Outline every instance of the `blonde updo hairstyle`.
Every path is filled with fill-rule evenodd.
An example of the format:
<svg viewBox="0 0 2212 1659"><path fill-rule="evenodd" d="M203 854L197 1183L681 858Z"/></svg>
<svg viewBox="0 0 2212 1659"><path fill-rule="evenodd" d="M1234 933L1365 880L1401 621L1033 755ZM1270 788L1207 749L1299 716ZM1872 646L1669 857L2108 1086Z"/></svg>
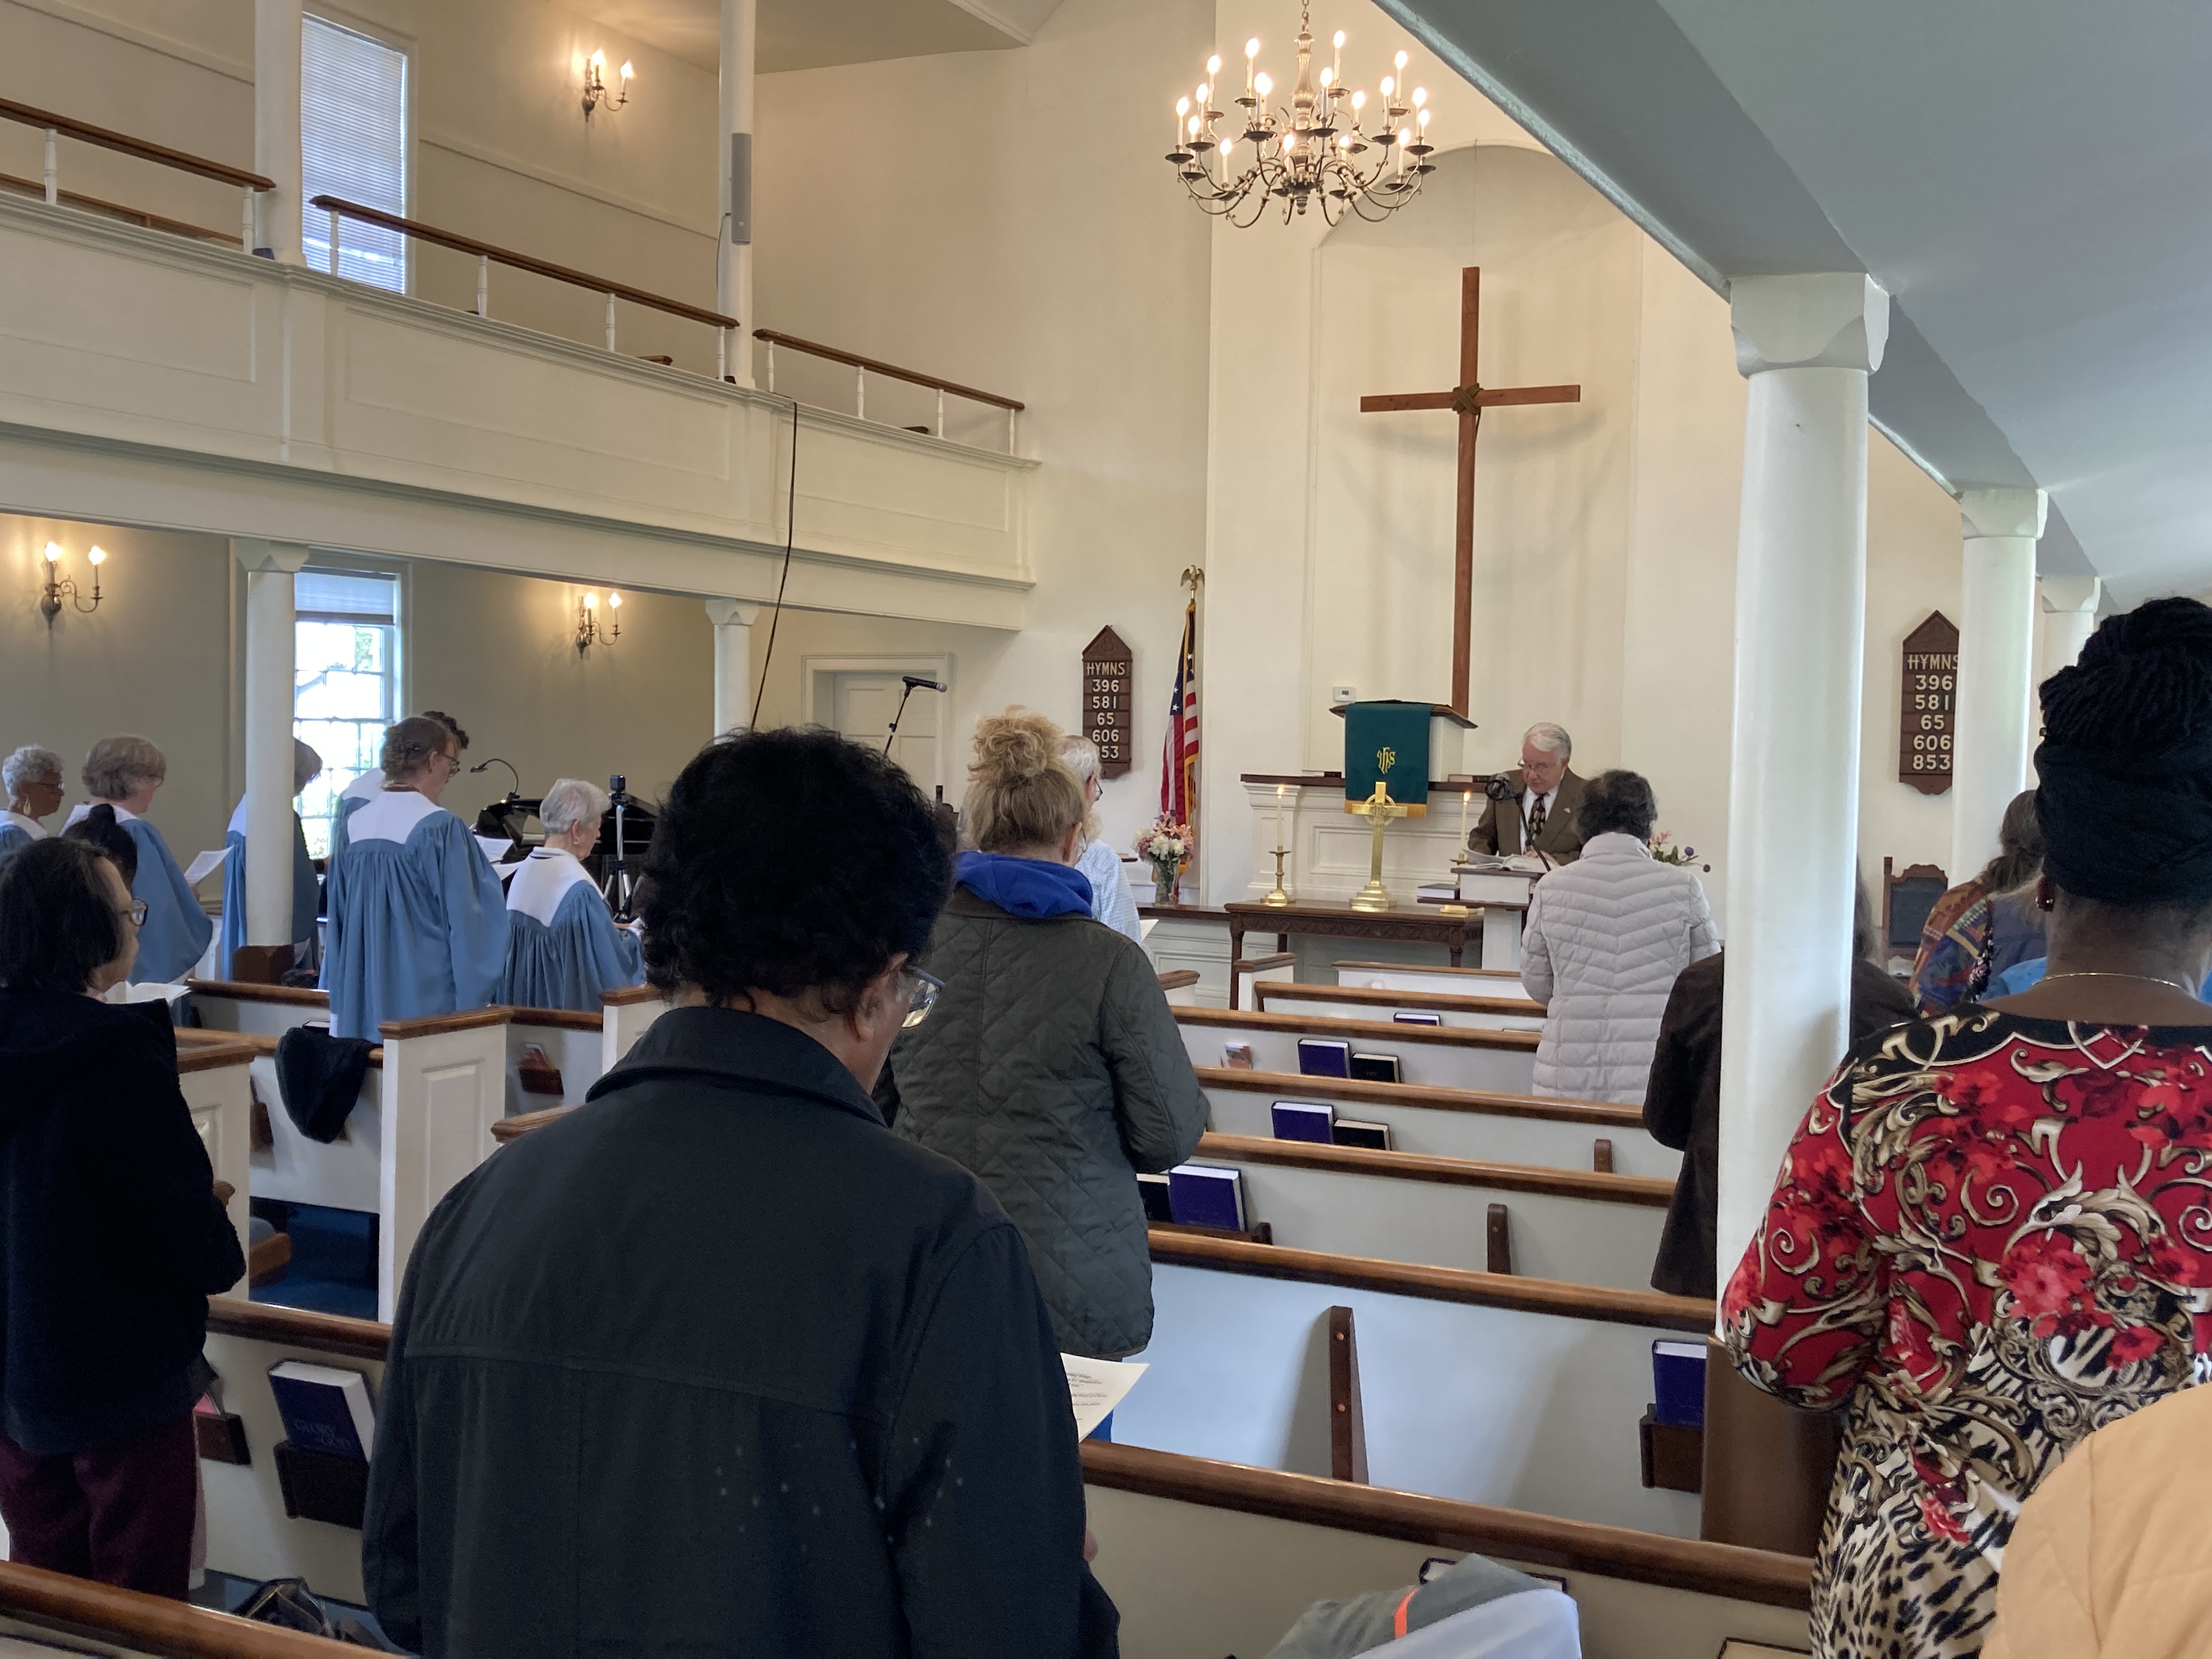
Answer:
<svg viewBox="0 0 2212 1659"><path fill-rule="evenodd" d="M979 719L975 735L975 762L970 766L963 818L975 847L987 853L1012 854L1042 847L1057 848L1071 830L1084 823L1088 811L1084 787L1060 757L1064 733L1042 714L1014 705L999 715Z"/></svg>

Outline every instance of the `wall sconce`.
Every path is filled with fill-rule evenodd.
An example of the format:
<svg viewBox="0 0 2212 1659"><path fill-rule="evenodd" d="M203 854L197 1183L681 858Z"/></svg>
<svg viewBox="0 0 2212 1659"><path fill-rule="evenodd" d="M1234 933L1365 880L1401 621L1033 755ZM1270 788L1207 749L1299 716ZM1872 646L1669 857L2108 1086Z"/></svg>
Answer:
<svg viewBox="0 0 2212 1659"><path fill-rule="evenodd" d="M611 591L607 596L610 620L603 632L597 618L598 595L587 591L582 597L578 611L574 643L580 655L587 653L592 645L602 637L611 642L620 636L619 611L623 600L618 592Z"/></svg>
<svg viewBox="0 0 2212 1659"><path fill-rule="evenodd" d="M605 55L603 50L595 50L586 62L581 101L584 118L588 125L596 108L603 105L610 110L622 107L628 100L629 85L635 73L632 63L627 59L621 64L618 72L618 87L611 95L604 81Z"/></svg>
<svg viewBox="0 0 2212 1659"><path fill-rule="evenodd" d="M40 607L51 629L66 597L76 610L87 615L96 610L101 598L98 571L107 556L97 544L89 549L88 557L93 568L92 588L89 604L85 603L74 580L61 575L59 566L64 551L57 543L48 542L44 551L47 567Z"/></svg>

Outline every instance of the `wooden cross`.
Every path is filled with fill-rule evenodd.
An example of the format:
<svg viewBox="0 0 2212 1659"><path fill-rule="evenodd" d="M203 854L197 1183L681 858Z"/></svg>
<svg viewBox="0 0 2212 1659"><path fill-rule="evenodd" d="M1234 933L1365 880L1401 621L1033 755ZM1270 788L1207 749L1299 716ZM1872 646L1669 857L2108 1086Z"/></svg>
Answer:
<svg viewBox="0 0 2212 1659"><path fill-rule="evenodd" d="M1362 397L1361 412L1453 410L1459 414L1453 651L1453 708L1465 718L1470 698L1469 674L1472 619L1474 462L1482 410L1493 406L1580 402L1580 385L1486 389L1478 384L1480 313L1480 267L1462 269L1459 386L1449 392Z"/></svg>

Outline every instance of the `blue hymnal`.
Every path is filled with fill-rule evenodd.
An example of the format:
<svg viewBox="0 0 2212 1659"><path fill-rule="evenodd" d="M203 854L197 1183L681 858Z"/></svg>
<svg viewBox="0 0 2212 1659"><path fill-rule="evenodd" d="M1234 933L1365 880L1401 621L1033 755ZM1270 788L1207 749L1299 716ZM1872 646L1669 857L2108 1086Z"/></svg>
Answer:
<svg viewBox="0 0 2212 1659"><path fill-rule="evenodd" d="M1279 1139L1330 1143L1334 1124L1334 1109L1327 1104L1277 1100L1272 1106L1273 1136Z"/></svg>
<svg viewBox="0 0 2212 1659"><path fill-rule="evenodd" d="M1429 1012L1399 1011L1393 1013L1394 1023L1441 1027L1443 1022L1440 1015Z"/></svg>
<svg viewBox="0 0 2212 1659"><path fill-rule="evenodd" d="M1707 1349L1703 1343L1656 1340L1652 1345L1656 1421L1665 1425L1703 1428L1705 1413L1705 1391Z"/></svg>
<svg viewBox="0 0 2212 1659"><path fill-rule="evenodd" d="M365 1375L359 1372L288 1359L272 1367L268 1374L271 1390L289 1439L295 1448L352 1462L367 1462L374 1443L374 1420Z"/></svg>
<svg viewBox="0 0 2212 1659"><path fill-rule="evenodd" d="M1170 1170L1169 1176L1175 1222L1184 1224L1202 1225L1241 1231L1247 1228L1241 1171L1229 1168L1185 1164Z"/></svg>
<svg viewBox="0 0 2212 1659"><path fill-rule="evenodd" d="M1299 1070L1304 1075L1347 1079L1350 1075L1350 1053L1348 1041L1339 1039L1301 1038L1297 1043Z"/></svg>

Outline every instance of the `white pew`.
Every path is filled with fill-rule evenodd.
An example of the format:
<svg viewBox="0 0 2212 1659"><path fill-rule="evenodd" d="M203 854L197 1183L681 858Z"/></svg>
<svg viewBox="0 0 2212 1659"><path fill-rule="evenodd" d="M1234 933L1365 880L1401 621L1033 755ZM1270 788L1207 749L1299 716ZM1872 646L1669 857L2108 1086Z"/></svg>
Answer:
<svg viewBox="0 0 2212 1659"><path fill-rule="evenodd" d="M1543 1009L1529 999L1516 996L1453 995L1395 989L1280 981L1255 985L1252 1006L1260 1011L1297 1015L1394 1022L1400 1012L1432 1016L1445 1028L1540 1031L1546 1019Z"/></svg>
<svg viewBox="0 0 2212 1659"><path fill-rule="evenodd" d="M179 1032L177 1066L180 1087L213 1169L214 1177L233 1189L226 1211L244 1251L249 1245L252 1097L249 1070L258 1054L253 1045L217 1038L196 1040L194 1033Z"/></svg>
<svg viewBox="0 0 2212 1659"><path fill-rule="evenodd" d="M1695 1495L1642 1486L1638 1425L1651 1399L1650 1343L1702 1335L1712 1327L1711 1302L1354 1258L1156 1230L1152 1235L1156 1317L1145 1376L1115 1413L1114 1438L1124 1443L1277 1468L1305 1434L1298 1421L1314 1391L1298 1385L1331 1305L1350 1305L1357 1320L1368 1466L1376 1485L1685 1538L1698 1535L1699 1504Z"/></svg>
<svg viewBox="0 0 2212 1659"><path fill-rule="evenodd" d="M506 1100L507 1115L538 1110L550 1105L580 1103L604 1069L605 1021L602 1013L517 1008L511 1010L507 1043ZM530 1048L539 1049L548 1065L558 1073L562 1086L558 1093L538 1092L524 1086L522 1064Z"/></svg>
<svg viewBox="0 0 2212 1659"><path fill-rule="evenodd" d="M1418 966L1383 963L1340 961L1334 963L1339 985L1454 994L1523 997L1527 994L1519 970Z"/></svg>
<svg viewBox="0 0 2212 1659"><path fill-rule="evenodd" d="M1674 1183L1618 1175L1578 1172L1210 1133L1202 1138L1192 1162L1241 1170L1250 1222L1267 1223L1278 1246L1636 1291L1647 1290Z"/></svg>
<svg viewBox="0 0 2212 1659"><path fill-rule="evenodd" d="M448 1190L495 1151L491 1127L507 1115L507 1033L512 1010L501 1008L383 1024L382 1131L380 1162L379 1317L388 1322L394 1316L398 1289L414 1241L430 1212Z"/></svg>
<svg viewBox="0 0 2212 1659"><path fill-rule="evenodd" d="M1346 1041L1352 1052L1395 1055L1401 1082L1413 1085L1528 1095L1534 1092L1534 1063L1538 1038L1535 1032L1431 1028L1382 1022L1203 1008L1178 1008L1175 1014L1194 1065L1222 1066L1229 1042L1248 1043L1257 1071L1298 1073L1298 1042L1304 1037Z"/></svg>
<svg viewBox="0 0 2212 1659"><path fill-rule="evenodd" d="M1200 1065L1197 1076L1210 1102L1212 1127L1227 1134L1272 1136L1272 1104L1278 1099L1331 1103L1340 1117L1387 1123L1397 1151L1570 1170L1604 1168L1595 1154L1602 1141L1614 1172L1672 1181L1679 1172L1681 1152L1662 1146L1643 1128L1640 1109L1612 1103L1559 1101L1510 1094L1360 1082Z"/></svg>
<svg viewBox="0 0 2212 1659"><path fill-rule="evenodd" d="M1577 1605L1585 1659L1712 1659L1729 1638L1807 1650L1810 1563L1804 1559L1557 1519L1316 1477L1095 1442L1084 1446L1089 1524L1101 1547L1093 1570L1121 1609L1122 1651L1133 1656L1264 1656L1314 1601L1412 1585L1425 1558L1474 1552L1561 1581Z"/></svg>
<svg viewBox="0 0 2212 1659"><path fill-rule="evenodd" d="M603 1042L599 1070L602 1074L625 1056L638 1039L669 1006L658 991L647 986L603 993Z"/></svg>

